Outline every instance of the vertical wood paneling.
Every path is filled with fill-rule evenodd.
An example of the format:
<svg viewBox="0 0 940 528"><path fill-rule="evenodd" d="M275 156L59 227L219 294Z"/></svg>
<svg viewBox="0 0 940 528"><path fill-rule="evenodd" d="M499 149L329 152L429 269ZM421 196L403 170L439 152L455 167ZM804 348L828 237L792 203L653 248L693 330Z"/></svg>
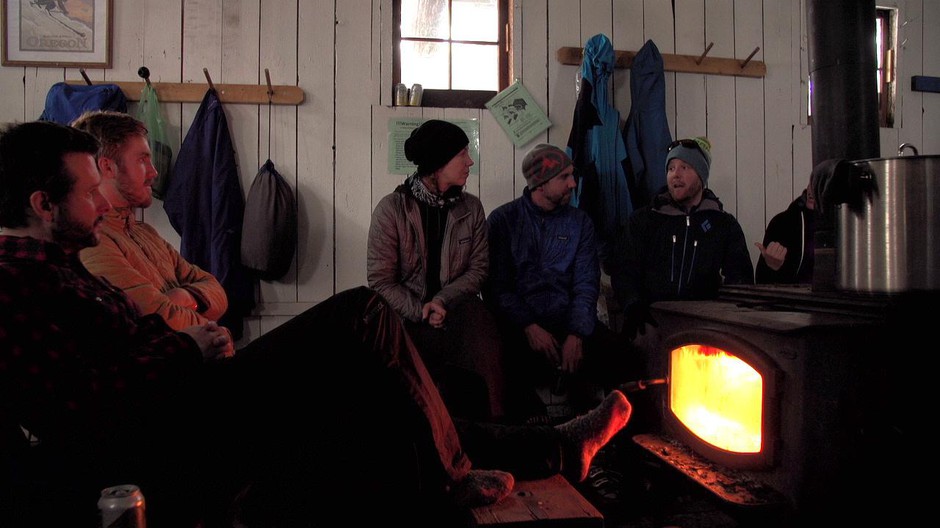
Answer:
<svg viewBox="0 0 940 528"><path fill-rule="evenodd" d="M260 20L259 0L226 0L220 4L219 18L221 35L221 52L218 70L207 65L213 83L236 83L253 84L258 83ZM227 119L234 149L240 185L244 197L259 166L259 107L255 105L239 104L222 104ZM264 320L257 318L248 318L243 328L245 333L241 342L248 342L270 329ZM256 300L263 303L268 289L256 283ZM278 37L286 36L287 32L281 32Z"/></svg>
<svg viewBox="0 0 940 528"><path fill-rule="evenodd" d="M706 106L705 75L688 73L675 73L675 82L676 116L675 123L675 137L680 138L707 134L706 119ZM675 5L675 54L700 55L710 41L716 37L706 38L705 32L706 26L704 0L676 0ZM708 54L715 54L714 47ZM725 47L731 43L722 43Z"/></svg>
<svg viewBox="0 0 940 528"><path fill-rule="evenodd" d="M288 17L284 15L298 12L297 0L260 1L260 67L255 72L258 84L266 84L265 69L269 71L272 85L293 84L297 76L297 56L298 36L296 16ZM261 105L258 131L259 153L254 166L246 166L242 172L243 189L247 194L259 167L270 158L281 175L293 189L298 185L297 143L298 123L296 107L283 105ZM275 281L260 281L260 301L265 302L295 302L297 298L297 268L294 264L282 279Z"/></svg>
<svg viewBox="0 0 940 528"><path fill-rule="evenodd" d="M20 67L4 67L0 69L0 91L3 101L0 105L0 122L5 123L26 120L25 111L25 98L24 89L26 68Z"/></svg>
<svg viewBox="0 0 940 528"><path fill-rule="evenodd" d="M764 84L764 111L768 123L780 123L781 126L765 127L765 162L763 176L765 187L765 198L764 225L775 215L786 208L791 200L805 188L808 180L808 173L794 174L793 167L791 139L792 130L783 124L798 122L800 109L800 84L794 82L793 69L789 67L794 46L798 46L799 28L792 27L791 12L791 2L765 1L763 5L763 25L765 33L763 42L759 43L761 49L752 60L763 60L768 66ZM743 42L741 48L747 47Z"/></svg>
<svg viewBox="0 0 940 528"><path fill-rule="evenodd" d="M500 205L509 201L515 197L513 183L519 173L515 168L513 146L496 120L488 110L483 110L481 114L480 123L480 150L479 171L480 189L478 195L487 214ZM517 177L522 180L521 176Z"/></svg>
<svg viewBox="0 0 940 528"><path fill-rule="evenodd" d="M646 42L643 33L643 0L613 0L612 11L612 26L610 38L616 50L638 51ZM615 107L621 112L621 116L625 120L631 108L630 79L630 69L616 69L613 74L613 86L612 101Z"/></svg>
<svg viewBox="0 0 940 528"><path fill-rule="evenodd" d="M764 117L764 79L735 77L736 123L733 128L736 132L736 156L737 204L733 212L742 226L752 258L755 263L759 254L752 242L762 240L764 231L764 179L760 173L765 166L764 139L765 122ZM762 44L763 26L762 6L760 2L736 0L734 4L734 23L733 27L735 46L733 57L745 57L758 45Z"/></svg>
<svg viewBox="0 0 940 528"><path fill-rule="evenodd" d="M107 70L95 70L94 73L99 75L106 73L108 79L138 79L137 73L143 54L145 43L147 21L141 12L145 7L145 2L141 0L128 0L114 4L113 19L113 27L126 28L126 31L115 32L112 36L112 68ZM81 78L78 69L69 69L66 74L70 78Z"/></svg>
<svg viewBox="0 0 940 528"><path fill-rule="evenodd" d="M214 83L219 82L222 77L222 0L187 0L183 12L183 49L181 69L183 82L207 83L203 70L207 69ZM200 103L186 103L181 105L181 139L185 137Z"/></svg>
<svg viewBox="0 0 940 528"><path fill-rule="evenodd" d="M676 136L706 135L712 143L712 160L708 185L720 199L726 211L735 214L738 204L736 175L738 164L736 159L738 151L735 136L735 122L737 110L735 103L736 79L731 76L702 76L705 94L705 114L700 116L705 120L694 129L687 129L686 133ZM715 43L707 55L714 57L734 57L734 36L735 13L733 0L714 0L705 5L704 44ZM699 111L687 112L681 122L677 122L677 131L699 120ZM749 167L747 178L763 178L762 165ZM677 74L677 92L681 78L692 76L688 74ZM763 207L763 196L756 201Z"/></svg>
<svg viewBox="0 0 940 528"><path fill-rule="evenodd" d="M370 33L373 21L371 9L365 10L354 2L337 2L336 47L345 59L335 71L336 90L335 109L336 136L335 211L337 244L334 249L336 262L336 291L366 284L366 239L371 216L371 201L369 193L364 191L370 188L371 152L371 106L377 103L372 97L372 85L368 80L374 72L368 57L372 49Z"/></svg>
<svg viewBox="0 0 940 528"><path fill-rule="evenodd" d="M538 143L548 142L550 131L566 126L563 117L554 115L549 105L549 78L548 67L549 61L557 62L554 57L553 43L548 39L549 29L548 21L549 15L549 0L519 0L522 5L521 16L515 21L523 31L522 38L516 41L522 43L522 68L517 75L539 106L548 116L552 124L549 130L538 135L529 144L514 148L513 188L514 196L520 196L525 184L521 174L521 162L526 152ZM572 82L577 66L559 66L559 75L572 75ZM555 1L552 5L561 4Z"/></svg>
<svg viewBox="0 0 940 528"><path fill-rule="evenodd" d="M264 84L264 77L259 74L259 39L261 34L259 0L227 0L221 5L222 39L220 70L217 74L210 69L214 83ZM237 105L223 104L235 148L241 186L245 195L259 164L259 157L268 155L266 140L263 146L265 152L259 153L259 124L260 108L256 105ZM260 41L260 47L276 46L283 41L293 44L292 31L272 31ZM269 0L264 3L274 9L284 10L284 0ZM265 110L264 127L266 133L267 125L267 116Z"/></svg>
<svg viewBox="0 0 940 528"><path fill-rule="evenodd" d="M660 0L644 0L643 17L643 32L645 40L653 40L661 53L676 53L675 30L673 11L671 3ZM666 98L666 113L672 135L676 138L676 113L675 78L677 74L670 72L665 72Z"/></svg>
<svg viewBox="0 0 940 528"><path fill-rule="evenodd" d="M297 138L297 185L298 231L297 266L298 302L317 302L325 299L335 292L335 271L334 250L341 243L336 234L334 220L335 203L334 182L336 178L335 151L335 52L336 48L334 0L298 1L298 25L297 84L305 90L305 102L297 108L298 131Z"/></svg>
<svg viewBox="0 0 940 528"><path fill-rule="evenodd" d="M565 146L569 137L576 94L576 78L578 66L559 65L555 57L557 49L563 46L583 46L586 39L581 39L580 26L580 14L578 3L559 0L549 0L548 25L548 47L545 53L548 64L548 90L547 113L553 125L548 131L546 141L561 147ZM522 156L535 145L534 141L523 151Z"/></svg>
<svg viewBox="0 0 940 528"><path fill-rule="evenodd" d="M582 45L589 39L595 35L599 34L603 34L612 40L612 0L580 0L581 39Z"/></svg>

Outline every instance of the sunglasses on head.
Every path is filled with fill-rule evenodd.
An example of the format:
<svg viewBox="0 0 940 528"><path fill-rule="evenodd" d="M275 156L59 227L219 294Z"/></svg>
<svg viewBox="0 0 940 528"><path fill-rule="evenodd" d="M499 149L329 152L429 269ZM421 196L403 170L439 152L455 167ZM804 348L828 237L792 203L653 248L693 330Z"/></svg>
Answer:
<svg viewBox="0 0 940 528"><path fill-rule="evenodd" d="M696 141L692 139L682 139L671 142L667 149L667 153L668 152L679 146L696 149L704 154L701 145Z"/></svg>

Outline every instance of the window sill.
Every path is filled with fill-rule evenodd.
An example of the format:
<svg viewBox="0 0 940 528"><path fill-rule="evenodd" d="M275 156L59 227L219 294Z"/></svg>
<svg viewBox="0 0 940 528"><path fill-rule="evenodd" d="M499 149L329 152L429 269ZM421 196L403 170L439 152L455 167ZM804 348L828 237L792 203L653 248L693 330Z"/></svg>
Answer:
<svg viewBox="0 0 940 528"><path fill-rule="evenodd" d="M498 92L490 90L454 90L424 89L422 96L422 102L421 106L426 107L453 108L476 108L480 109L485 108L485 103L494 98Z"/></svg>

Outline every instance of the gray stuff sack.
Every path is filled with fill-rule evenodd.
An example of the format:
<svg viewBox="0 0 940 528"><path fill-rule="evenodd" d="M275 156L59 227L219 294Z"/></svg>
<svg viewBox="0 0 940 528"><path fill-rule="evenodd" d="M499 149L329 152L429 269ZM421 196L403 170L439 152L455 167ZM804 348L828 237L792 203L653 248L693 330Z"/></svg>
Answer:
<svg viewBox="0 0 940 528"><path fill-rule="evenodd" d="M246 199L240 250L242 265L262 280L277 280L283 277L289 270L294 257L297 239L297 226L294 195L290 186L276 170L272 161L268 159L259 170L253 181Z"/></svg>

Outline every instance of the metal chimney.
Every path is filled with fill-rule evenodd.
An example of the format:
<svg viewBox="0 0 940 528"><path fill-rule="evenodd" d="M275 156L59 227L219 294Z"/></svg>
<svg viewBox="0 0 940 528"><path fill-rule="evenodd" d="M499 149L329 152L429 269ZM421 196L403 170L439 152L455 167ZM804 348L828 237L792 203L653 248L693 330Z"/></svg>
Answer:
<svg viewBox="0 0 940 528"><path fill-rule="evenodd" d="M827 159L839 158L850 160L877 158L880 154L877 87L877 66L875 33L876 9L874 0L808 0L809 51L809 72L811 84L813 166Z"/></svg>
<svg viewBox="0 0 940 528"><path fill-rule="evenodd" d="M811 87L813 167L830 159L858 160L880 157L880 144L878 113L876 41L876 8L874 0L808 0L809 68ZM813 291L831 291L835 289L837 270L835 204L830 200L821 200L824 206L816 209L816 222Z"/></svg>

